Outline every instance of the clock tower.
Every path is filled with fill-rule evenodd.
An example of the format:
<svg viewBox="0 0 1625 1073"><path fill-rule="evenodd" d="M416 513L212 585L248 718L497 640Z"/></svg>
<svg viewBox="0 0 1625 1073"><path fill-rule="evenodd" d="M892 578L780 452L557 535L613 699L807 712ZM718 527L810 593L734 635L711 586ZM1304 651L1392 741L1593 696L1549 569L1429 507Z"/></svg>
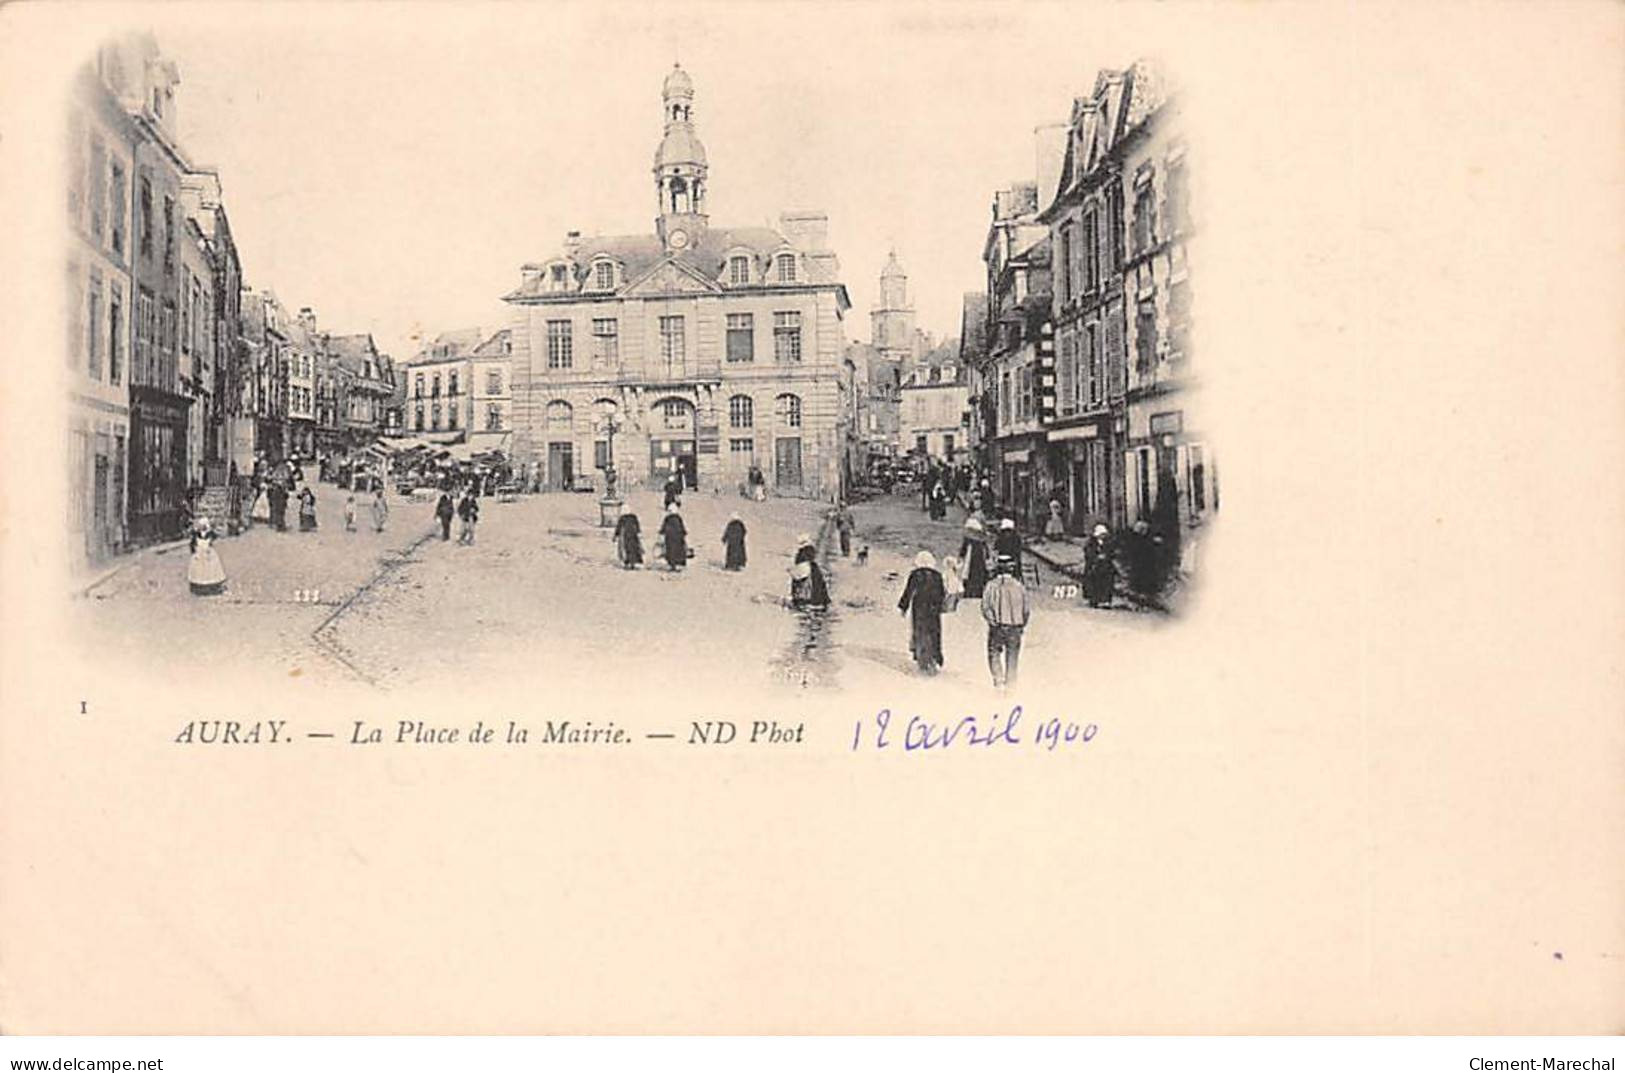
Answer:
<svg viewBox="0 0 1625 1073"><path fill-rule="evenodd" d="M662 91L664 134L654 159L654 172L658 200L657 233L668 254L696 245L704 233L707 223L704 207L707 169L705 150L694 130L692 118L693 85L689 75L675 64L664 82Z"/></svg>

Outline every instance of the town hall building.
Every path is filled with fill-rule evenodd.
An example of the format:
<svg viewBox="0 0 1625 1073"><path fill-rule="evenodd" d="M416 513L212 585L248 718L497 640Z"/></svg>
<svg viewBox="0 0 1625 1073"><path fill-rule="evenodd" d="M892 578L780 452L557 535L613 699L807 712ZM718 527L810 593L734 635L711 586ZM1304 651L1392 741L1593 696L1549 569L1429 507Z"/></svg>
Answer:
<svg viewBox="0 0 1625 1073"><path fill-rule="evenodd" d="M603 470L612 460L622 485L662 483L675 471L689 487L733 487L759 465L771 492L831 499L840 492L843 421L839 394L844 338L842 320L850 304L834 252L827 248L827 214L815 211L781 213L778 227L713 228L707 213L707 161L693 122L693 81L675 66L662 86L664 134L652 166L659 208L653 234L585 237L572 231L555 257L523 266L520 287L503 298L512 307L511 338L514 460L544 488L603 487Z"/></svg>

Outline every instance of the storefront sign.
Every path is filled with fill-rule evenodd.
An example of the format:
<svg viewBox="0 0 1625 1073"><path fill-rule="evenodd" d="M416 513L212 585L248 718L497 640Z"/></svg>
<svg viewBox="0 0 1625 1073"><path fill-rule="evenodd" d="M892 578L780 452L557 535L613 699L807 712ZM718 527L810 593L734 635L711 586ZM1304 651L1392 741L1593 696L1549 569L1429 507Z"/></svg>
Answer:
<svg viewBox="0 0 1625 1073"><path fill-rule="evenodd" d="M1182 432L1182 411L1176 411L1154 414L1150 417L1150 430L1153 435L1162 434L1176 434Z"/></svg>
<svg viewBox="0 0 1625 1073"><path fill-rule="evenodd" d="M1006 450L1002 456L1003 460L1007 463L1023 463L1028 461L1030 456L1030 449L1018 449Z"/></svg>
<svg viewBox="0 0 1625 1073"><path fill-rule="evenodd" d="M1048 433L1048 439L1052 442L1070 440L1095 438L1099 433L1099 427L1094 424L1090 424L1070 428L1053 430Z"/></svg>

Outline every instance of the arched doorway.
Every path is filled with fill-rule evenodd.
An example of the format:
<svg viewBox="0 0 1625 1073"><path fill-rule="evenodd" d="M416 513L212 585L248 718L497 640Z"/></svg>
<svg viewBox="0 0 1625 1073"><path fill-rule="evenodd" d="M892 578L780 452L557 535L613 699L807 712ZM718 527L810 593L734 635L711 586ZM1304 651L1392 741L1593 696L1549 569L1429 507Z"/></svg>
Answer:
<svg viewBox="0 0 1625 1073"><path fill-rule="evenodd" d="M554 491L567 491L573 488L575 476L575 466L573 433L574 425L574 409L567 401L555 400L548 403L545 412L545 423L547 443L547 489Z"/></svg>
<svg viewBox="0 0 1625 1073"><path fill-rule="evenodd" d="M696 425L695 407L692 401L678 396L668 396L657 400L650 406L650 481L656 485L662 485L674 471L682 475L685 487L697 488Z"/></svg>
<svg viewBox="0 0 1625 1073"><path fill-rule="evenodd" d="M802 399L795 394L785 393L777 396L775 401L774 452L774 486L779 492L801 493L804 488L801 428L802 430Z"/></svg>

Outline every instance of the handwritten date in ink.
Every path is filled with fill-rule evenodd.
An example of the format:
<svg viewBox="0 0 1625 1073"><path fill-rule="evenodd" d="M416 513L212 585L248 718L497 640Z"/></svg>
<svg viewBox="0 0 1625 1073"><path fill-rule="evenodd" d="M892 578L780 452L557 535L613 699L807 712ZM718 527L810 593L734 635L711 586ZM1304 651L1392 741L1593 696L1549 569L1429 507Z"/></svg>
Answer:
<svg viewBox="0 0 1625 1073"><path fill-rule="evenodd" d="M1052 752L1086 745L1097 736L1099 729L1096 723L1081 723L1060 718L1028 719L1021 705L1015 705L1007 712L995 712L988 716L971 715L940 721L916 714L904 720L889 709L882 709L871 718L856 720L851 749L856 751L867 746L884 750L898 745L904 753L939 751L955 748L962 749L1023 747Z"/></svg>

